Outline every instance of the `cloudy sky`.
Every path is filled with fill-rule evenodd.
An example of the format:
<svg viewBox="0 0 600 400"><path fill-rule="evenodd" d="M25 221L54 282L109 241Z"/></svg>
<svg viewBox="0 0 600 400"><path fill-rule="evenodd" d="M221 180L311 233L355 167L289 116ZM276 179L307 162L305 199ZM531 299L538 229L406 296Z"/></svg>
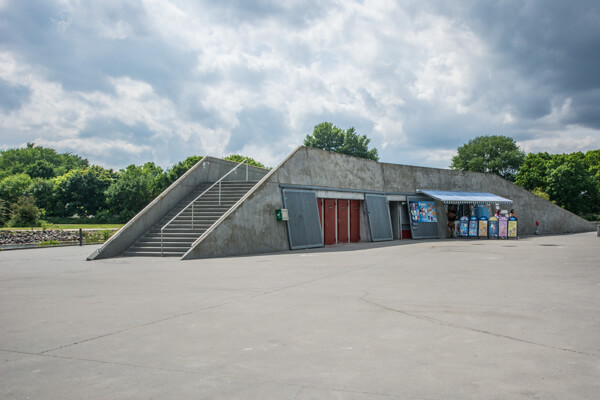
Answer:
<svg viewBox="0 0 600 400"><path fill-rule="evenodd" d="M524 151L560 153L600 148L600 4L599 0L409 1L306 1L90 0L0 0L0 146L4 149L33 143L84 156L98 165L114 168L154 161L165 168L191 155L225 155L240 152L273 167L319 123L327 120L342 128L353 126L371 139L382 161L447 168L457 147L477 135L498 134L514 137Z"/></svg>

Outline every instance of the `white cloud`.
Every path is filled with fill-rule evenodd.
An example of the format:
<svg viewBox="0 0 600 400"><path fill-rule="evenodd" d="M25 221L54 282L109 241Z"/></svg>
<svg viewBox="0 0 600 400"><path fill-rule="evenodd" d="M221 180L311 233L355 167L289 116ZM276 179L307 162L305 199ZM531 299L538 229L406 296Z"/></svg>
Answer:
<svg viewBox="0 0 600 400"><path fill-rule="evenodd" d="M18 133L39 144L82 152L92 158L109 156L112 149L135 156L151 149L150 143L157 142L180 141L183 146L197 145L197 152L220 153L224 152L229 132L222 129L209 129L196 122L181 117L177 110L177 106L168 99L158 96L149 83L134 80L128 77L112 78L109 81L115 93L68 91L59 84L47 81L30 68L16 62L12 55L7 52L0 54L0 78L14 84L28 87L31 92L29 99L22 107L4 116L0 122L0 129L5 139L7 132ZM148 134L144 137L136 137L144 143L129 142L122 140L104 139L103 135L111 135L119 132L96 132L92 137L81 137L82 134L98 121L117 121L124 126L131 127L142 124L148 128ZM161 159L170 159L160 155L161 151L168 151L159 149L152 150Z"/></svg>
<svg viewBox="0 0 600 400"><path fill-rule="evenodd" d="M584 152L596 149L600 149L600 136L596 130L575 125L567 125L564 129L556 130L545 129L543 130L531 129L528 133L534 136L534 138L517 142L523 151L536 153L539 152L547 152L551 154L559 154L576 152L580 151Z"/></svg>

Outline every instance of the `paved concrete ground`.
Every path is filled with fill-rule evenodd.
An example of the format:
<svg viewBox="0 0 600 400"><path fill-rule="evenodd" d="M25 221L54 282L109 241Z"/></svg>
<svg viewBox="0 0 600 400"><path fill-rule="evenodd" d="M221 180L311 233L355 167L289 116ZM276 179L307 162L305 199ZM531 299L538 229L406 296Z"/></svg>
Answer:
<svg viewBox="0 0 600 400"><path fill-rule="evenodd" d="M372 248L354 244L349 251L309 251L262 256L180 262L172 259L125 258L85 262L92 246L0 252L0 399L255 399L595 399L600 398L600 240L594 232L576 235L528 238L517 241L436 241L395 243Z"/></svg>

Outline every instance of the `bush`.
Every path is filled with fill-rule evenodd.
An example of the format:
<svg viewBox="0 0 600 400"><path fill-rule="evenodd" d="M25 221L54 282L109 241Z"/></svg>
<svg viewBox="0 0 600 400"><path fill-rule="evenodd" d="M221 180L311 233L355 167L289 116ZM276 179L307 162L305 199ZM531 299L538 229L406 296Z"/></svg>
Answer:
<svg viewBox="0 0 600 400"><path fill-rule="evenodd" d="M60 245L60 242L56 240L50 240L46 241L43 241L39 243L40 248L41 247L52 246L56 246Z"/></svg>
<svg viewBox="0 0 600 400"><path fill-rule="evenodd" d="M1 199L0 200L0 226L4 226L6 222L10 219L10 208L5 200Z"/></svg>
<svg viewBox="0 0 600 400"><path fill-rule="evenodd" d="M35 206L33 198L29 197L21 197L13 206L11 218L8 226L17 227L40 226L40 218L42 214L39 208Z"/></svg>
<svg viewBox="0 0 600 400"><path fill-rule="evenodd" d="M111 230L108 229L104 230L85 231L83 232L84 238L86 243L102 243L108 240L111 236L117 232L117 230Z"/></svg>

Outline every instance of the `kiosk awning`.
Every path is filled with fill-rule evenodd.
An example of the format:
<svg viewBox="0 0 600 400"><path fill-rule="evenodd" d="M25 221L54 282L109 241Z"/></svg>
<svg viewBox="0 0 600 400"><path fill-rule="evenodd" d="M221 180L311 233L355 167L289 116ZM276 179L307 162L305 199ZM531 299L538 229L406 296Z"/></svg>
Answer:
<svg viewBox="0 0 600 400"><path fill-rule="evenodd" d="M417 190L417 192L421 193L447 204L512 204L512 200L495 195L491 193L481 192L462 192L452 191L430 190Z"/></svg>

